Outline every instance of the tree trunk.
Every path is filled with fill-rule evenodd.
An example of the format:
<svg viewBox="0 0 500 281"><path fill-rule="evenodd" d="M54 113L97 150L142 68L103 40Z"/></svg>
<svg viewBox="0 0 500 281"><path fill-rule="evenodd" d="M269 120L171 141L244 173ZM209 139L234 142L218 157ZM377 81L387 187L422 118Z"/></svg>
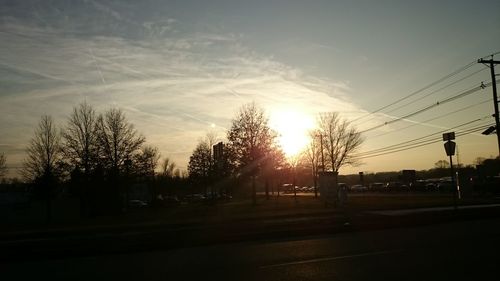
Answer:
<svg viewBox="0 0 500 281"><path fill-rule="evenodd" d="M252 176L252 194L253 192L252 199L253 205L255 206L257 202L255 201L257 201L256 194L256 187L255 176Z"/></svg>

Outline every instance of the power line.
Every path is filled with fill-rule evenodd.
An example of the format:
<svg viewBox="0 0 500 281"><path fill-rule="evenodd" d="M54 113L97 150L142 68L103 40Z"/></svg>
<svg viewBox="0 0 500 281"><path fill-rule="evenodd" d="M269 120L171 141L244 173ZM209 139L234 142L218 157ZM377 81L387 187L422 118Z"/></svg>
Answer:
<svg viewBox="0 0 500 281"><path fill-rule="evenodd" d="M386 152L382 152L377 154L370 155L358 157L355 156L354 158L359 159L371 158L374 157L386 155L395 153L412 149L432 144L437 143L442 141L442 139L441 138L437 138L432 140L427 140L426 142L416 145L417 144L413 145L407 147L395 150ZM490 126L494 124L488 124L465 131L459 132L461 133L456 133L456 136L463 136L468 134L475 133L481 131Z"/></svg>
<svg viewBox="0 0 500 281"><path fill-rule="evenodd" d="M395 108L387 112L388 113L390 113L402 108L413 103L417 101L419 101L429 96L439 92L447 88L460 82L477 74L487 69L487 67L485 67L483 68L457 80L427 94L423 96L409 102L405 104Z"/></svg>
<svg viewBox="0 0 500 281"><path fill-rule="evenodd" d="M419 138L407 141L397 144L377 149L360 153L358 155L362 156L379 153L396 149L403 148L407 146L409 146L429 141L429 138L435 136L435 135L439 135L450 130L457 128L461 126L457 126L446 130L444 130ZM479 126L483 127L485 125L483 124ZM468 122L468 124L472 123L473 122ZM475 120L476 123L479 120Z"/></svg>
<svg viewBox="0 0 500 281"><path fill-rule="evenodd" d="M444 86L425 95L414 100L408 102L402 105L388 111L385 113L391 113L412 104L425 98L429 96L439 92L464 80L473 76L487 69L486 65L485 67L468 75L463 77ZM369 119L364 122L369 122L377 118L378 117L373 117Z"/></svg>
<svg viewBox="0 0 500 281"><path fill-rule="evenodd" d="M488 103L492 100L490 97L490 99L471 105L464 107L454 111L437 116L417 123L412 124L408 126L401 128L399 128L389 132L385 132L374 136L371 136L370 139L378 138L378 137L393 133L402 131L415 126L417 125L421 125L441 118L449 116L454 114L474 107L480 105L487 103Z"/></svg>
<svg viewBox="0 0 500 281"><path fill-rule="evenodd" d="M397 100L387 105L381 107L367 114L352 120L352 122L356 122L357 121L373 114L381 111L393 105L405 100L426 90L446 80L471 67L476 64L476 60L462 67L443 77L423 87L418 90L413 92L408 95Z"/></svg>
<svg viewBox="0 0 500 281"><path fill-rule="evenodd" d="M432 87L433 86L445 81L445 80L454 76L461 72L466 70L474 65L475 65L476 61L473 61L462 67L425 86L413 92L408 95L397 100L387 105L381 107L375 110L357 118L351 121L351 122L355 122L359 120L381 111L391 106L409 98ZM500 54L500 50L489 55L484 56L482 59L485 59L489 57L493 57L495 55Z"/></svg>
<svg viewBox="0 0 500 281"><path fill-rule="evenodd" d="M500 51L493 53L489 55L483 57L480 59L485 59L489 57L492 57L498 54L500 54Z"/></svg>
<svg viewBox="0 0 500 281"><path fill-rule="evenodd" d="M445 132L475 123L486 119L492 117L488 115L487 116L463 123L459 125L449 128L421 137L396 144L387 146L382 148L372 150L359 153L358 155L362 155L376 153L381 152L387 150L393 149L409 144L413 142L420 141L433 136L438 135Z"/></svg>
<svg viewBox="0 0 500 281"><path fill-rule="evenodd" d="M486 84L482 84L479 86L475 87L456 95L447 98L443 100L430 105L411 113L401 117L398 117L394 119L367 129L361 132L362 133L363 133L391 124L402 120L422 113L433 108L438 106L455 100L466 96L483 89L492 85L492 82L490 82Z"/></svg>

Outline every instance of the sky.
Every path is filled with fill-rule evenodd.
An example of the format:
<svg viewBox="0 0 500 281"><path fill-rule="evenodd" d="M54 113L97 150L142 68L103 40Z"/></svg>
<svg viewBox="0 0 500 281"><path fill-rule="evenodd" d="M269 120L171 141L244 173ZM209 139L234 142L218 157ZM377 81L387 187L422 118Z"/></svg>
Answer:
<svg viewBox="0 0 500 281"><path fill-rule="evenodd" d="M0 1L0 152L6 155L11 177L15 175L25 156L26 147L41 116L49 113L62 129L73 107L86 100L100 113L114 106L123 109L127 117L146 138L148 143L157 147L163 157L169 157L184 170L196 143L209 132L214 132L223 140L234 116L243 103L255 102L267 111L272 125L284 138L294 138L291 130L305 130L319 113L336 112L363 132L364 143L359 152L366 152L430 135L438 138L443 131L476 131L456 138L459 155L454 161L470 165L478 157L498 156L496 137L478 134L477 128L494 123L491 86L445 103L441 101L491 81L489 70L476 60L500 51L500 1L208 1L31 1ZM439 160L447 158L441 141L425 146L370 158L364 157L358 166L341 168L340 173L373 172L408 169L429 169ZM434 108L393 123L385 123L434 104ZM377 110L413 93L411 97L381 111ZM425 87L457 70L462 70L431 87Z"/></svg>

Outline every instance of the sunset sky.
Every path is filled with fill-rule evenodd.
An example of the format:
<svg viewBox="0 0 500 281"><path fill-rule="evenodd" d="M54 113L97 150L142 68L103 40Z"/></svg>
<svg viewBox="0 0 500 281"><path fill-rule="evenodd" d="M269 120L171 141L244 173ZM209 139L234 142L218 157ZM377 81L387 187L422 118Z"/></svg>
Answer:
<svg viewBox="0 0 500 281"><path fill-rule="evenodd" d="M241 105L254 101L264 108L270 117L271 124L285 138L298 139L319 113L333 111L350 120L362 131L416 111L491 81L489 69L472 61L500 51L500 1L484 1L112 1L83 1L0 1L0 151L6 154L12 177L21 165L28 142L41 115L51 114L62 127L74 106L86 100L100 112L112 107L122 108L129 119L146 138L148 143L158 147L162 156L172 158L182 169L186 169L188 159L197 142L208 132L215 131L223 141L231 119ZM363 133L365 140L360 152L373 150L415 139L447 130L456 132L494 123L491 86L408 118ZM441 141L434 144L382 156L362 159L362 166L342 168L340 173L374 172L391 170L432 168L436 161L447 158ZM476 157L498 156L496 136L482 136L480 132L457 137L460 163L471 164ZM469 66L455 75L393 106L369 116L365 115L408 95L465 66Z"/></svg>

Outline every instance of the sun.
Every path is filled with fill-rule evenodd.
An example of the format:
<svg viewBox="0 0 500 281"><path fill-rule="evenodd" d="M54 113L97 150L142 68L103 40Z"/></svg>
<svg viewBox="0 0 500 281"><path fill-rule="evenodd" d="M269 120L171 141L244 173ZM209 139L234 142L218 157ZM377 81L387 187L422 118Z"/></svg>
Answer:
<svg viewBox="0 0 500 281"><path fill-rule="evenodd" d="M314 120L311 115L299 110L294 110L289 109L285 110L275 110L270 113L270 127L278 132L278 141L287 157L293 157L299 154L310 142L309 131L314 128Z"/></svg>

